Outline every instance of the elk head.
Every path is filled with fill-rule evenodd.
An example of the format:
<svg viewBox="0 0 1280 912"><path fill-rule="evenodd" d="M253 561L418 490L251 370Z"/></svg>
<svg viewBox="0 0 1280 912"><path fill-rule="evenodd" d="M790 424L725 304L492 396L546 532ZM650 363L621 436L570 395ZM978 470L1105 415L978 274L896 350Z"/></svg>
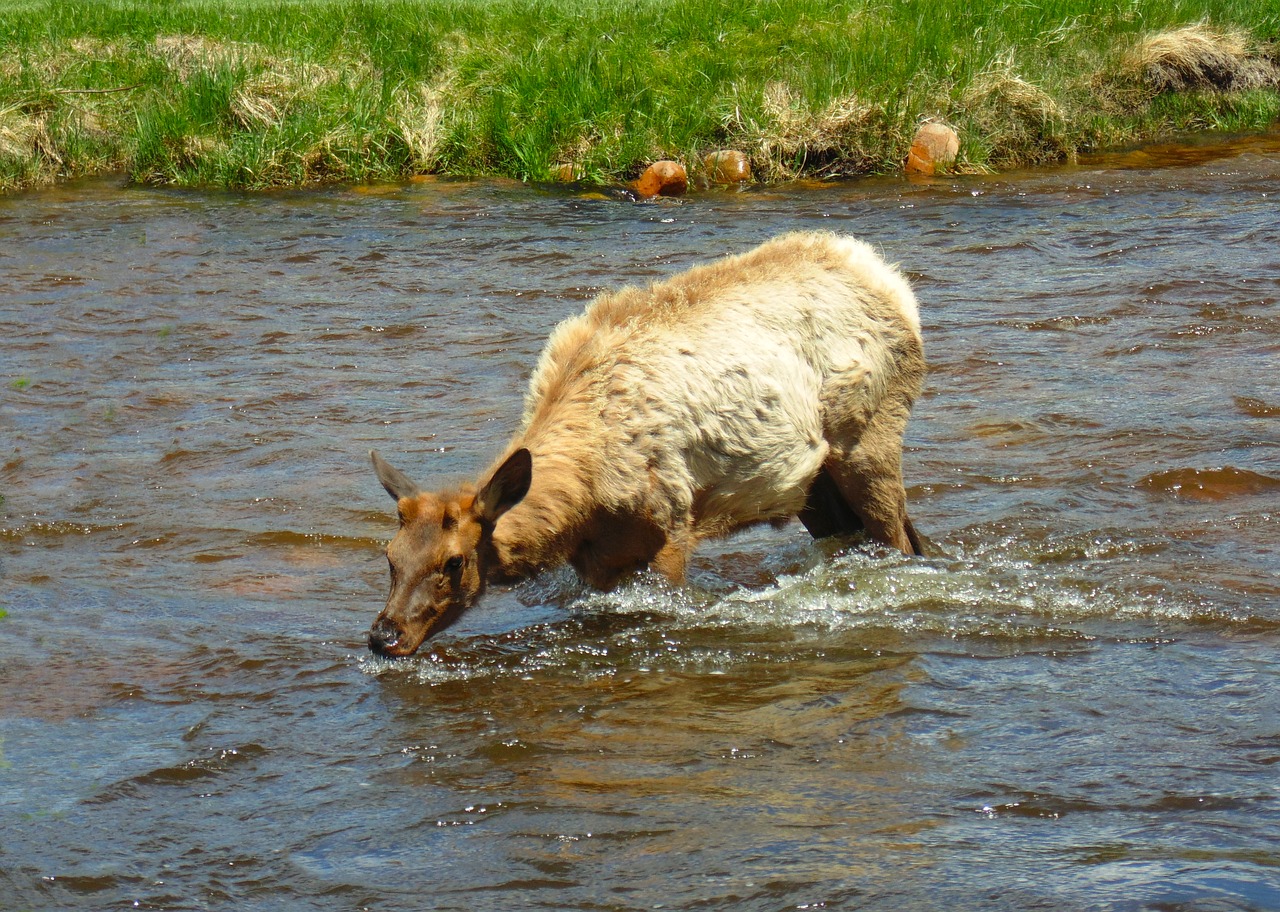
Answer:
<svg viewBox="0 0 1280 912"><path fill-rule="evenodd" d="M478 491L470 487L434 493L421 491L410 479L371 451L370 456L380 482L396 503L401 526L387 548L391 582L387 604L369 630L369 647L374 653L389 657L411 656L430 635L447 627L482 595L493 559L492 536L497 519L522 499L529 489L532 461L528 450L521 448L508 457Z"/></svg>

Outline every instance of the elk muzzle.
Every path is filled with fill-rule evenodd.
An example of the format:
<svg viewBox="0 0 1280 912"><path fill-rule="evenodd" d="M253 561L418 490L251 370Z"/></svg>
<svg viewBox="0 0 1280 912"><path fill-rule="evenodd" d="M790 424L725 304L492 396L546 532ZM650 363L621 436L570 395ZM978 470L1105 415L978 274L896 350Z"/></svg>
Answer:
<svg viewBox="0 0 1280 912"><path fill-rule="evenodd" d="M370 651L377 655L388 657L394 657L406 654L397 649L403 634L399 626L383 616L379 616L371 626L368 637L368 643Z"/></svg>

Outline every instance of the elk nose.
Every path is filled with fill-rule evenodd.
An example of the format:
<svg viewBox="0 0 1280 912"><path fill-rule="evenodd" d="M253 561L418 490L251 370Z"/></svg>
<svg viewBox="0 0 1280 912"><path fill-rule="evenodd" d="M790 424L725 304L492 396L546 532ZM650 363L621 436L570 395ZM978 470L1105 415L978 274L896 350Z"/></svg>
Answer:
<svg viewBox="0 0 1280 912"><path fill-rule="evenodd" d="M369 647L372 652L379 655L387 655L389 650L395 646L400 636L400 630L394 623L385 618L378 618L370 628L368 640Z"/></svg>

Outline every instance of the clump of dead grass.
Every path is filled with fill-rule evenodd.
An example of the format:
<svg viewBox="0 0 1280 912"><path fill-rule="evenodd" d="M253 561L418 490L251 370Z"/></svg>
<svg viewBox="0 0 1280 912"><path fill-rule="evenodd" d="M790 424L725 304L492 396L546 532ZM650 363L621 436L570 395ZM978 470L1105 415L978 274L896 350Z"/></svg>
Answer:
<svg viewBox="0 0 1280 912"><path fill-rule="evenodd" d="M216 181L232 186L265 187L363 179L397 166L386 139L396 129L388 112L399 108L404 114L403 144L424 160L431 158L438 137L432 123L409 117L410 104L404 91L388 105L381 100L379 78L367 61L340 56L322 65L278 54L256 44L218 41L201 36L167 35L157 38L150 46L182 88L172 105L156 104L150 114L151 135L136 167L143 180Z"/></svg>
<svg viewBox="0 0 1280 912"><path fill-rule="evenodd" d="M137 52L125 41L78 38L65 42L45 41L6 57L0 67L0 191L49 184L65 176L108 169L120 162L119 138L122 111L128 110L130 92L140 84L128 81ZM101 71L129 74L115 83L103 86L99 76Z"/></svg>
<svg viewBox="0 0 1280 912"><path fill-rule="evenodd" d="M175 34L157 36L150 46L155 56L161 59L173 74L183 83L189 82L193 75L198 71L231 66L260 66L264 55L261 49L255 45L245 43L220 41L197 35Z"/></svg>
<svg viewBox="0 0 1280 912"><path fill-rule="evenodd" d="M238 85L231 99L230 112L233 119L242 129L249 130L278 127L298 104L314 100L324 90L338 82L340 75L333 69L273 58L263 61L269 65L265 69L248 76Z"/></svg>
<svg viewBox="0 0 1280 912"><path fill-rule="evenodd" d="M456 85L457 73L447 70L430 83L398 87L395 93L390 115L395 130L408 149L412 169L419 173L429 173L437 167L448 128L447 122L451 105L456 102L457 89Z"/></svg>
<svg viewBox="0 0 1280 912"><path fill-rule="evenodd" d="M773 82L764 87L757 117L745 117L737 107L725 124L730 143L749 152L755 172L768 180L787 180L801 176L830 178L876 171L884 165L886 148L902 142L881 107L865 103L852 94L834 98L817 110L784 82Z"/></svg>
<svg viewBox="0 0 1280 912"><path fill-rule="evenodd" d="M269 53L266 49L252 43L217 41L200 35L159 35L151 45L154 54L162 60L176 79L185 84L190 83L198 74L230 70L240 72L230 105L230 117L241 129L250 130L278 127L298 103L315 99L321 92L337 83L341 77L337 69L299 61Z"/></svg>
<svg viewBox="0 0 1280 912"><path fill-rule="evenodd" d="M23 185L29 186L47 184L56 179L63 164L63 159L51 134L46 113L42 111L28 111L19 106L0 107L0 191Z"/></svg>
<svg viewBox="0 0 1280 912"><path fill-rule="evenodd" d="M963 93L960 104L963 113L971 123L971 128L988 147L987 157L995 165L1020 165L1044 163L1070 157L1075 151L1066 138L1066 116L1062 107L1048 91L1018 74L1011 57L1007 56L996 61L980 73Z"/></svg>
<svg viewBox="0 0 1280 912"><path fill-rule="evenodd" d="M55 160L59 158L53 146L43 117L27 113L17 106L0 109L0 156L12 158L25 158L35 155L43 155Z"/></svg>
<svg viewBox="0 0 1280 912"><path fill-rule="evenodd" d="M92 63L119 61L129 55L128 45L119 41L82 37L63 43L47 42L37 45L26 55L6 54L0 61L0 81L18 81L25 76L45 87L61 87L68 78Z"/></svg>
<svg viewBox="0 0 1280 912"><path fill-rule="evenodd" d="M1154 93L1201 90L1239 91L1280 85L1280 69L1272 59L1261 53L1247 33L1237 29L1218 29L1204 22L1143 36L1125 55L1121 70L1133 75Z"/></svg>

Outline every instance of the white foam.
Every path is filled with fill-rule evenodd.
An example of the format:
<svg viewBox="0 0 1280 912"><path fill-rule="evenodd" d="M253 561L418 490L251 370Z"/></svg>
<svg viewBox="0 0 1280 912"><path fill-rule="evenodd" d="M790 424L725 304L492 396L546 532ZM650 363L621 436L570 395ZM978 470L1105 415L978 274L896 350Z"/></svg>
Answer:
<svg viewBox="0 0 1280 912"><path fill-rule="evenodd" d="M762 654L819 649L832 642L852 647L893 634L900 650L918 636L923 650L939 638L975 638L1003 648L1045 638L1067 640L1158 635L1164 624L1243 620L1195 595L1147 577L1143 570L1144 544L1120 536L1099 534L1077 542L1050 538L1040 542L984 536L975 548L956 547L947 557L909 558L880 549L853 549L813 560L759 588L732 587L712 574L710 588L693 583L679 588L652 574L638 576L610 594L585 590L567 570L532 581L516 591L521 603L537 606L542 620L529 626L443 640L409 661L363 660L361 669L370 674L403 673L424 684L506 675L534 676L557 668L588 676L664 668L713 672L741 660L759 661Z"/></svg>

